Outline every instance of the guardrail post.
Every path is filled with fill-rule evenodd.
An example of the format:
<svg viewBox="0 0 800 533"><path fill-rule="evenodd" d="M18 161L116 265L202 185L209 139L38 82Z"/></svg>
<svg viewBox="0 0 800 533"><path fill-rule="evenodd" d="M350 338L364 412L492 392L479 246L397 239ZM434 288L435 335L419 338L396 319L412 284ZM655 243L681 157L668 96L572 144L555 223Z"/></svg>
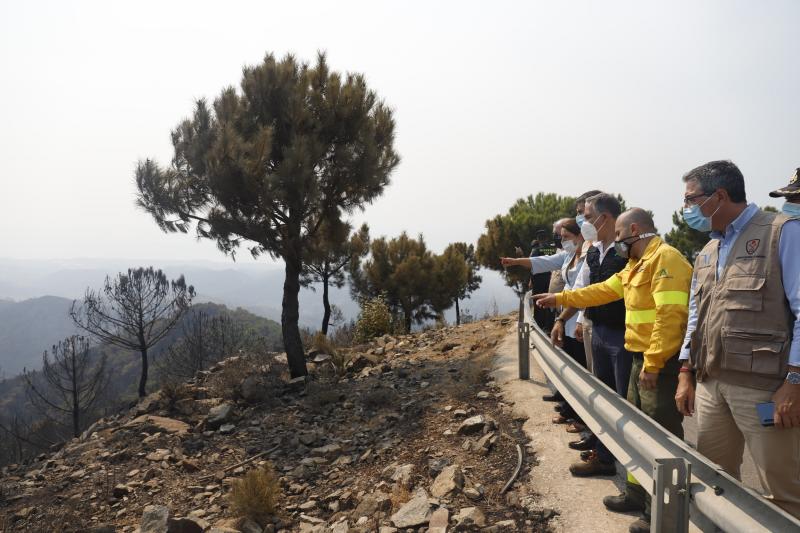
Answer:
<svg viewBox="0 0 800 533"><path fill-rule="evenodd" d="M530 333L529 324L521 320L518 324L518 343L519 375L519 379L524 380L530 379Z"/></svg>
<svg viewBox="0 0 800 533"><path fill-rule="evenodd" d="M691 464L683 458L655 459L653 482L654 486L651 514L651 532L658 533L686 533L689 529L689 516Z"/></svg>

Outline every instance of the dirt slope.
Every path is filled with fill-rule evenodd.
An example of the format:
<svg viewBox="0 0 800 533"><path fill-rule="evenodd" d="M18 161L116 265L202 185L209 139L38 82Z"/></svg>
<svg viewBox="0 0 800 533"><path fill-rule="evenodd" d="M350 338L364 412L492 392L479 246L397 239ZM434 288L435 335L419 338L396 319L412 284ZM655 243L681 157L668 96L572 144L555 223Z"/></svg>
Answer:
<svg viewBox="0 0 800 533"><path fill-rule="evenodd" d="M346 369L335 370L339 359L317 354L309 382L289 382L282 356L231 358L188 383L170 387L144 400L130 412L100 422L56 453L40 456L34 463L4 468L0 482L0 531L168 531L322 531L442 531L449 530L544 531L552 511L542 508L527 483L517 483L504 495L501 490L517 467L517 445L527 446L520 420L513 420L511 407L500 400L487 375L497 347L513 321L506 316L408 336L386 337L346 353ZM231 510L230 489L248 470L272 464L281 484L275 513L259 525ZM526 457L520 479L526 479L530 465Z"/></svg>

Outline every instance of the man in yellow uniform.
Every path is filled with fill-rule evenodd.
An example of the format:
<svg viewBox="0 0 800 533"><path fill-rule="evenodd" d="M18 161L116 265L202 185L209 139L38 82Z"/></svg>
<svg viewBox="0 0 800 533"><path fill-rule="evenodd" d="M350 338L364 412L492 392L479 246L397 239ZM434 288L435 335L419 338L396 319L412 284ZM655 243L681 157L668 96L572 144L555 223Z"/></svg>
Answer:
<svg viewBox="0 0 800 533"><path fill-rule="evenodd" d="M678 356L687 326L689 292L693 269L681 253L661 240L656 234L652 218L644 209L634 208L625 212L617 219L615 228L616 236L615 247L618 255L630 258L625 268L605 281L581 289L553 294L536 295L537 305L544 307L561 306L581 308L597 306L623 299L626 307L625 332L625 348L634 354L627 399L646 414L678 437L683 438L682 417L674 401L680 366ZM604 498L604 504L611 510L623 512L645 508L643 516L629 527L632 533L650 531L650 495L629 475L625 493Z"/></svg>

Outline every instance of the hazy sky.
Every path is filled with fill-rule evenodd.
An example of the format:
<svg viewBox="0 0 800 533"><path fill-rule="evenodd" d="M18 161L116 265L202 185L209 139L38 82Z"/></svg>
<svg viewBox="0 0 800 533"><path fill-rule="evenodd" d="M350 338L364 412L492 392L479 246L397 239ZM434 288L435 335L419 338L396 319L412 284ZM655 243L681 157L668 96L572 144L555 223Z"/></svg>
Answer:
<svg viewBox="0 0 800 533"><path fill-rule="evenodd" d="M423 2L231 2L53 2L0 0L0 225L3 231L1 256L24 258L74 257L225 260L212 243L160 232L149 216L135 208L134 165L147 156L167 164L172 154L169 131L190 112L195 98L216 96L224 86L239 83L242 66L259 62L266 51L312 60L317 50L326 50L332 69L365 73L371 87L397 112L397 148L403 159L383 197L357 218L369 221L374 234L424 233L435 252L453 240L476 242L486 219L507 210L516 198L541 191L575 195L593 187L624 194L629 203L654 210L660 231L669 230L671 213L681 205L683 172L710 159L730 158L744 170L750 199L765 205L768 191L783 185L800 161L800 1L765 1Z"/></svg>

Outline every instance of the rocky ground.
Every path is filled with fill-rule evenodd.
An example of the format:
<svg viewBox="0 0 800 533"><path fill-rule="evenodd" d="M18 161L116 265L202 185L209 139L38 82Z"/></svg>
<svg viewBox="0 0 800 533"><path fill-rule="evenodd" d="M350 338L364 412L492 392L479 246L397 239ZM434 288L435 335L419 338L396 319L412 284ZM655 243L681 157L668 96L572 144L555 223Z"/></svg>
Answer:
<svg viewBox="0 0 800 533"><path fill-rule="evenodd" d="M335 355L313 354L309 380L288 380L284 355L241 356L227 360L185 384L169 386L142 401L128 413L102 420L54 454L42 455L30 464L5 467L0 478L0 531L71 531L163 533L305 531L309 532L478 531L546 531L553 511L541 508L526 481L534 460L525 453L518 469L518 450L526 450L528 443L517 418L487 376L498 342L507 334L512 318L498 318L406 336L390 337ZM232 510L230 489L248 470L272 465L279 480L275 513L258 523ZM518 472L517 481L504 492L505 485Z"/></svg>

